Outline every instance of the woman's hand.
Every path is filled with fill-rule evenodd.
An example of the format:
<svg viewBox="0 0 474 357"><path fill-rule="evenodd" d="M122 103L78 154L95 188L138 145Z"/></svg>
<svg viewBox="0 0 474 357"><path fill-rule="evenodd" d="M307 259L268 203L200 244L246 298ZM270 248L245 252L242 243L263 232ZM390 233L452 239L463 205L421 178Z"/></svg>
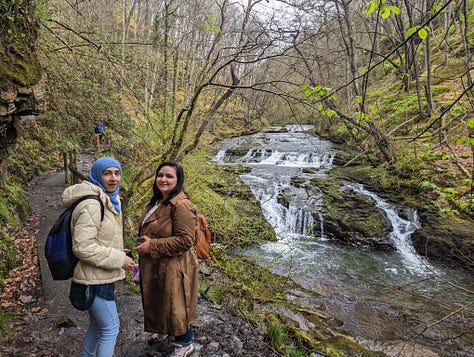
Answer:
<svg viewBox="0 0 474 357"><path fill-rule="evenodd" d="M133 259L127 255L125 257L125 263L123 267L125 269L131 270L133 265L135 265L135 263Z"/></svg>
<svg viewBox="0 0 474 357"><path fill-rule="evenodd" d="M145 235L143 237L142 235L143 241L143 243L142 243L135 248L135 250L139 253L150 253L151 249L150 245L152 239Z"/></svg>

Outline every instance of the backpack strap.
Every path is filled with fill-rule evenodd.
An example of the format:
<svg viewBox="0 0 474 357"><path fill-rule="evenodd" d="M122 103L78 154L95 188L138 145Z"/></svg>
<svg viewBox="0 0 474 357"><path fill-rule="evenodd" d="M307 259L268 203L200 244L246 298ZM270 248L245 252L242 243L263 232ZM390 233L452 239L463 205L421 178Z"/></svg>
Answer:
<svg viewBox="0 0 474 357"><path fill-rule="evenodd" d="M81 202L87 199L94 199L98 201L99 201L101 209L101 221L103 221L104 217L104 207L103 203L99 197L98 195L87 195L82 197L75 202L73 203L72 207L73 209Z"/></svg>

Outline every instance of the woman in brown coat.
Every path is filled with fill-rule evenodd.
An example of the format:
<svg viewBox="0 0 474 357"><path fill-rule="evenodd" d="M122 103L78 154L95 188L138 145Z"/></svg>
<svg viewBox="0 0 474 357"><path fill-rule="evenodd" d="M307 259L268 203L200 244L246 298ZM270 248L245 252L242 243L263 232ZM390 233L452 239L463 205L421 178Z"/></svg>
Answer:
<svg viewBox="0 0 474 357"><path fill-rule="evenodd" d="M169 162L164 162L157 168L153 189L153 195L142 216L139 223L139 234L143 239L143 243L136 247L139 257L142 299L144 314L144 327L145 331L158 334L174 336L174 350L171 357L188 356L192 353L193 330L192 325L196 319L198 288L198 259L194 247L196 220L196 210L194 205L188 198L184 190L184 171L179 163Z"/></svg>

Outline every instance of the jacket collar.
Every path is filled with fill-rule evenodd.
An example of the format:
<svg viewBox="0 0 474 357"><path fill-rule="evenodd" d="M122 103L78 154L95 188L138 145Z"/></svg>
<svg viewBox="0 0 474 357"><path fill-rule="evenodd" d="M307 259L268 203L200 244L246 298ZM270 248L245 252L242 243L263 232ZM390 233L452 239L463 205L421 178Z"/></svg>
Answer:
<svg viewBox="0 0 474 357"><path fill-rule="evenodd" d="M187 195L182 191L179 193L174 197L169 202L175 206L176 206L179 201L183 199L187 198Z"/></svg>
<svg viewBox="0 0 474 357"><path fill-rule="evenodd" d="M176 206L180 200L188 198L187 197L187 196L182 190L181 192L170 200L170 204L174 206ZM157 219L158 217L158 210L160 209L156 209L151 215L143 225L145 225ZM139 221L141 225L144 218L146 214L146 211L141 217ZM168 209L171 209L171 206L167 205ZM151 207L148 208L151 209Z"/></svg>

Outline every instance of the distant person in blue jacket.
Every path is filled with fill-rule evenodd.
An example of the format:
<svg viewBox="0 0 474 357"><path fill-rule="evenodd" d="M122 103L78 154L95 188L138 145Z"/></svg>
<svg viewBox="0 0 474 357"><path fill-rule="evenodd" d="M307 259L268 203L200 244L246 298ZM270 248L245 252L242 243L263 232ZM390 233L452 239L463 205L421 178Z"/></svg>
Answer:
<svg viewBox="0 0 474 357"><path fill-rule="evenodd" d="M99 140L101 144L102 142L103 136L105 132L104 129L103 123L104 122L100 121L99 122L95 129L95 133L99 136Z"/></svg>

